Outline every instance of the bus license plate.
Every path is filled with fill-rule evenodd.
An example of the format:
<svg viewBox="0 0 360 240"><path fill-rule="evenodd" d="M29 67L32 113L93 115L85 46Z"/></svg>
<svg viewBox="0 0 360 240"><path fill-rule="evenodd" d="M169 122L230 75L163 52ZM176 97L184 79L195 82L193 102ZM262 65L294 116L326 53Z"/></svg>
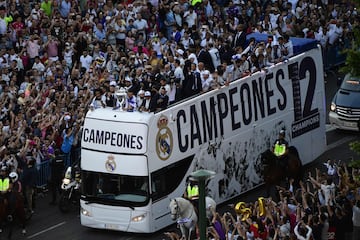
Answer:
<svg viewBox="0 0 360 240"><path fill-rule="evenodd" d="M344 126L346 127L350 127L353 128L357 127L357 123L355 122L344 122Z"/></svg>
<svg viewBox="0 0 360 240"><path fill-rule="evenodd" d="M105 224L105 228L111 230L118 230L119 229L119 225L117 224Z"/></svg>

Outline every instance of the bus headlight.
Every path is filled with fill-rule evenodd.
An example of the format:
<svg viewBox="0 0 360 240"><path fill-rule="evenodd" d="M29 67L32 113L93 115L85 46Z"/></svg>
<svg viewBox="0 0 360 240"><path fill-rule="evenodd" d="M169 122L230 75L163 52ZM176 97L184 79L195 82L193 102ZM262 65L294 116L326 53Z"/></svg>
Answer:
<svg viewBox="0 0 360 240"><path fill-rule="evenodd" d="M91 212L83 208L81 208L81 214L88 217L92 217L92 216Z"/></svg>
<svg viewBox="0 0 360 240"><path fill-rule="evenodd" d="M335 112L336 108L336 104L333 102L332 101L330 108L331 111Z"/></svg>
<svg viewBox="0 0 360 240"><path fill-rule="evenodd" d="M143 220L144 218L145 220L146 214L141 214L141 215L133 217L131 220L133 221L131 222L139 222Z"/></svg>
<svg viewBox="0 0 360 240"><path fill-rule="evenodd" d="M71 180L67 178L64 178L63 181L64 184L67 185L71 182Z"/></svg>

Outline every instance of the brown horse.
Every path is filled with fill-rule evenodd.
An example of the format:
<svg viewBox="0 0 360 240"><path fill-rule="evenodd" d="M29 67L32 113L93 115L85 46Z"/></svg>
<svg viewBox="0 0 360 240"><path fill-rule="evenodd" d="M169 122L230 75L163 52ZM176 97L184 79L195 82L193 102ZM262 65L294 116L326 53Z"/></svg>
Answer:
<svg viewBox="0 0 360 240"><path fill-rule="evenodd" d="M3 230L3 228L6 224L9 230L8 235L8 239L11 239L12 237L14 222L19 223L22 229L22 234L25 235L26 233L25 224L26 226L26 215L24 207L24 199L22 195L20 193L16 192L10 192L9 195L8 200L3 193L0 197L0 234ZM12 210L10 207L9 200L14 201L14 205Z"/></svg>
<svg viewBox="0 0 360 240"><path fill-rule="evenodd" d="M276 156L272 151L268 150L261 154L261 156L263 167L263 175L266 187L267 187L267 194L270 195L270 188L280 184L283 180L292 178L296 187L299 183L303 176L303 172L302 163L299 156L298 152L296 148L292 146L290 146L286 155L279 157Z"/></svg>

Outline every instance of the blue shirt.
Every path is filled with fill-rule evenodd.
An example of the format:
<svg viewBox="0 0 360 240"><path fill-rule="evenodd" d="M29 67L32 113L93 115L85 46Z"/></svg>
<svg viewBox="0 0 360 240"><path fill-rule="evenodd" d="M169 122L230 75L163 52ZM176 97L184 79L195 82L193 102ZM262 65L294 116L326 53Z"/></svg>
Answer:
<svg viewBox="0 0 360 240"><path fill-rule="evenodd" d="M63 18L67 18L70 12L71 6L71 5L70 1L67 1L63 0L61 3L59 10L60 14Z"/></svg>
<svg viewBox="0 0 360 240"><path fill-rule="evenodd" d="M99 30L97 27L94 27L94 31L95 37L99 40L104 40L106 37L106 33L104 29L103 30Z"/></svg>
<svg viewBox="0 0 360 240"><path fill-rule="evenodd" d="M65 131L64 130L63 137L63 142L61 146L61 149L63 153L69 153L71 150L72 145L74 138L74 134L72 134L68 137Z"/></svg>

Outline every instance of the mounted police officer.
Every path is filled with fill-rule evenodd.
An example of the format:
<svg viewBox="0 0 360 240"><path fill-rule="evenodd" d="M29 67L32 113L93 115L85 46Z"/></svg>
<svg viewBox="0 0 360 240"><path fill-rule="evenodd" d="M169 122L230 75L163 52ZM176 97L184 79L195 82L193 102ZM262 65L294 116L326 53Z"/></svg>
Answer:
<svg viewBox="0 0 360 240"><path fill-rule="evenodd" d="M194 178L189 177L187 182L187 186L186 190L185 195L184 197L189 200L193 205L197 212L198 210L198 205L199 193L199 189L198 182L193 179Z"/></svg>
<svg viewBox="0 0 360 240"><path fill-rule="evenodd" d="M276 140L273 146L273 153L278 157L280 157L286 154L288 150L288 143L285 139L285 130L282 129L279 133L279 137Z"/></svg>
<svg viewBox="0 0 360 240"><path fill-rule="evenodd" d="M283 128L279 133L278 140L277 138L273 146L272 151L278 158L280 160L279 163L281 165L285 167L287 166L287 159L288 147L288 143L285 139L285 131Z"/></svg>

